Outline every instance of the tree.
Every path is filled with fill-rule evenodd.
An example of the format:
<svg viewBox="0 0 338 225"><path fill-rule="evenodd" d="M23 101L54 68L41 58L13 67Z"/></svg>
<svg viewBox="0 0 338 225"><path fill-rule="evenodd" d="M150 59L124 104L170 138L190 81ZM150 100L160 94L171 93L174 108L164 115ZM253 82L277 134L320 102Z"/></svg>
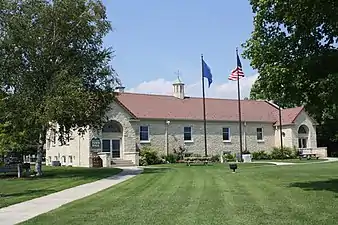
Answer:
<svg viewBox="0 0 338 225"><path fill-rule="evenodd" d="M337 18L338 4L336 0L321 1L317 0L291 0L287 1L279 0L250 0L254 14L254 30L250 38L242 45L245 49L244 57L251 60L251 66L259 71L259 77L255 84L251 93L251 97L263 96L268 99L275 100L287 106L305 105L306 109L320 124L320 132L330 134L331 141L337 139L338 129L335 125L338 120L338 113L337 109L338 101L338 54L337 43L338 33Z"/></svg>
<svg viewBox="0 0 338 225"><path fill-rule="evenodd" d="M250 91L250 99L256 100L263 99L267 99L267 97L264 93L262 89L260 88L260 84L258 78L253 84Z"/></svg>
<svg viewBox="0 0 338 225"><path fill-rule="evenodd" d="M271 93L264 91L266 90L262 87L260 79L257 79L252 86L250 92L250 99L257 100L262 99L272 101L279 106L283 108L290 108L294 107L299 106L299 105L288 102L283 98L283 95L271 95Z"/></svg>
<svg viewBox="0 0 338 225"><path fill-rule="evenodd" d="M0 2L0 30L1 34L0 43L0 86L9 96L2 101L6 118L10 119L11 127L18 131L26 131L31 130L38 131L38 145L36 169L38 175L42 174L41 166L43 147L46 143L46 134L49 129L55 129L54 125L58 124L57 131L61 143L65 143L65 136L73 130L83 133L88 128L99 128L102 124L104 114L115 97L113 90L114 86L119 83L116 73L109 64L113 51L109 48L103 48L103 38L111 29L111 25L106 16L105 8L100 0L6 0Z"/></svg>
<svg viewBox="0 0 338 225"><path fill-rule="evenodd" d="M337 43L338 31L337 20L338 2L334 0L321 1L317 0L291 0L287 1L279 0L250 0L254 14L254 30L251 37L243 46L245 48L244 57L251 60L251 66L259 71L259 82L260 88L268 98L275 99L279 99L294 105L304 105L311 114L315 116L317 121L321 122L338 117L337 104L338 106L338 74L338 54Z"/></svg>

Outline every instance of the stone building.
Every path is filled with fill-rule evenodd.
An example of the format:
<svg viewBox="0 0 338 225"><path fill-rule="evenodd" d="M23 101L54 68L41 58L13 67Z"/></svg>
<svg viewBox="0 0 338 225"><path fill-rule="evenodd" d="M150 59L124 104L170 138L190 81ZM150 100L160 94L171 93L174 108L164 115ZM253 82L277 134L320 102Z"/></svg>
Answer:
<svg viewBox="0 0 338 225"><path fill-rule="evenodd" d="M92 153L98 153L103 160L103 166L108 166L115 163L130 164L138 165L139 151L143 146L149 146L164 155L172 152L174 148L185 147L188 152L204 155L204 130L203 121L202 98L184 96L184 83L178 78L173 85L173 95L162 95L126 93L120 87L117 100L111 104L111 109L106 115L108 121L100 131L90 131L81 137L76 134L72 135L66 145L60 146L54 133L49 133L46 154L47 164L57 160L63 165L90 167ZM242 114L242 131L243 149L252 152L261 150L271 151L274 146L280 147L279 107L267 101L261 100L241 100ZM237 100L206 98L207 137L208 155L221 154L225 151L234 153L239 152L239 139L238 104ZM326 158L326 148L317 148L316 131L316 125L306 112L303 107L281 109L282 123L282 138L284 146L311 150Z"/></svg>

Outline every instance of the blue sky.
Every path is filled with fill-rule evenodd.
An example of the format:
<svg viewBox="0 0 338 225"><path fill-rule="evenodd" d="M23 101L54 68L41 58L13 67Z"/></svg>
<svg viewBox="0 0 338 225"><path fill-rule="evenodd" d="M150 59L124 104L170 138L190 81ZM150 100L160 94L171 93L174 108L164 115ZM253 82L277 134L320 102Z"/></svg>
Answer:
<svg viewBox="0 0 338 225"><path fill-rule="evenodd" d="M213 83L210 88L206 90L209 97L219 97L232 98L236 96L235 82L228 81L227 77L232 69L236 66L235 48L249 38L253 28L253 14L248 0L235 0L231 1L217 0L204 1L200 0L145 0L141 1L133 0L103 0L107 9L108 17L114 29L105 39L105 45L113 47L116 55L112 63L127 90L138 92L167 94L171 92L171 82L176 79L175 71L180 70L181 76L186 85L187 95L197 96L201 95L201 53L210 67L213 75ZM242 90L243 96L247 96L251 85L257 76L255 71L250 66L250 62L241 58L243 67L246 77L242 80Z"/></svg>

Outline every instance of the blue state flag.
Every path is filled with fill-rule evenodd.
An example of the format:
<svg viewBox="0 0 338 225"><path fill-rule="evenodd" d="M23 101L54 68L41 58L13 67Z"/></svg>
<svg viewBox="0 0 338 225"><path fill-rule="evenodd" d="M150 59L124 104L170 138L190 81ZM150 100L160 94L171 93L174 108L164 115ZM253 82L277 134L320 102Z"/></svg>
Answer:
<svg viewBox="0 0 338 225"><path fill-rule="evenodd" d="M202 80L204 76L206 78L208 79L208 86L209 88L212 82L212 74L210 68L206 63L203 58L202 61Z"/></svg>

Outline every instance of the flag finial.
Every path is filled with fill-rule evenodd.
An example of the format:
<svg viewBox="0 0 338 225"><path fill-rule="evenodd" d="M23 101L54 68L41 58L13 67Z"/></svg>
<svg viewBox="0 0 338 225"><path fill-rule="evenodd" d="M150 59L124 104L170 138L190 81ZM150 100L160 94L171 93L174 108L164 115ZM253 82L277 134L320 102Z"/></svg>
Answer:
<svg viewBox="0 0 338 225"><path fill-rule="evenodd" d="M174 73L176 74L178 79L180 79L180 73L181 75L180 70L178 70Z"/></svg>
<svg viewBox="0 0 338 225"><path fill-rule="evenodd" d="M181 73L178 69L175 73L177 76L177 78L175 82L177 84L183 84L183 83L180 77Z"/></svg>

